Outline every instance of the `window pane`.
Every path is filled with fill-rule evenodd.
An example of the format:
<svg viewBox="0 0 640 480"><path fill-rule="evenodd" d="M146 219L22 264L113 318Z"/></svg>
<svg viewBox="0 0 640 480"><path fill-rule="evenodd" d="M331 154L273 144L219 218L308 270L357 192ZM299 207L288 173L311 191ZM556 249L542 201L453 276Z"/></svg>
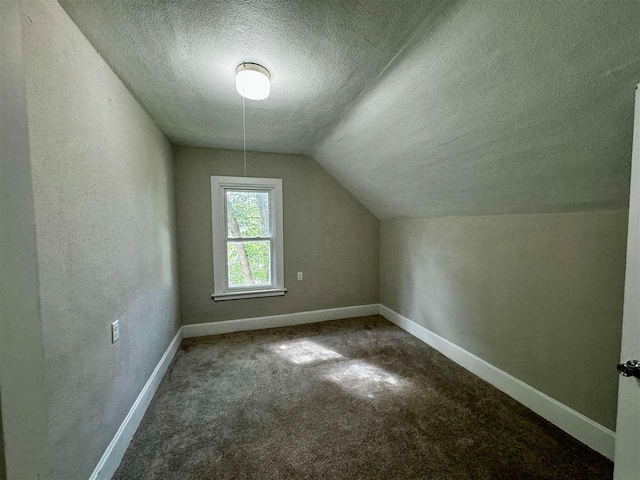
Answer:
<svg viewBox="0 0 640 480"><path fill-rule="evenodd" d="M269 191L226 190L226 195L227 227L228 237L233 238L270 237L269 200Z"/></svg>
<svg viewBox="0 0 640 480"><path fill-rule="evenodd" d="M228 266L227 271L229 287L239 287L262 286L271 285L271 240L264 241L228 242L227 247L227 254Z"/></svg>

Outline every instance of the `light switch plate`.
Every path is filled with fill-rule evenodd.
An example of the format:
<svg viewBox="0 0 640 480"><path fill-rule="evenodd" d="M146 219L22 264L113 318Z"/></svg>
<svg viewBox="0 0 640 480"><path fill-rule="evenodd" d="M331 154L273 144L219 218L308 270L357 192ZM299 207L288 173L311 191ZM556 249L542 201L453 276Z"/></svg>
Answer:
<svg viewBox="0 0 640 480"><path fill-rule="evenodd" d="M119 320L115 320L117 321L112 322L111 327L112 343L115 343L119 338Z"/></svg>
<svg viewBox="0 0 640 480"><path fill-rule="evenodd" d="M297 272L297 279L298 281L302 281L303 279L303 272Z"/></svg>

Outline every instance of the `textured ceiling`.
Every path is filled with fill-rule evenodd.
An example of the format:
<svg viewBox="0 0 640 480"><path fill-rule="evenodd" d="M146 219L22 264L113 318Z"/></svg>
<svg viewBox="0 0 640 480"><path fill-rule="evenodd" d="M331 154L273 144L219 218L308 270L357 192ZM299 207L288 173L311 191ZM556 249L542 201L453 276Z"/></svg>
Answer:
<svg viewBox="0 0 640 480"><path fill-rule="evenodd" d="M233 71L239 62L254 61L265 65L272 73L272 95L263 102L247 102L248 149L310 154L380 218L543 212L625 207L628 200L634 85L640 81L640 5L637 0L468 0L398 1L372 0L292 1L185 1L59 0L62 5L174 143L241 148L241 99L235 92Z"/></svg>
<svg viewBox="0 0 640 480"><path fill-rule="evenodd" d="M370 91L365 94L315 150L313 156L380 218L547 212L626 207L628 203L635 84L640 82L640 1L535 1L461 1L436 24L429 27Z"/></svg>
<svg viewBox="0 0 640 480"><path fill-rule="evenodd" d="M262 101L247 101L247 148L267 152L303 153L320 140L364 87L371 84L407 41L411 32L445 0L410 0L395 2L375 0L59 0L62 6L174 143L242 149L242 100L235 90L235 70L238 64L248 61L264 65L271 73L272 85L270 97Z"/></svg>

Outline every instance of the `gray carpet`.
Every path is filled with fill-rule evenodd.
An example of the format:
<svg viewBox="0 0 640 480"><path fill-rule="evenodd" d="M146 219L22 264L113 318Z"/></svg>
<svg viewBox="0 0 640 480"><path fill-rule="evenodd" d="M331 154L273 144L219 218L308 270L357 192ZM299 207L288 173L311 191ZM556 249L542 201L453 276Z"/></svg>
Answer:
<svg viewBox="0 0 640 480"><path fill-rule="evenodd" d="M115 476L116 479L541 479L611 479L612 463L383 318L374 316L316 324L185 340L149 408Z"/></svg>

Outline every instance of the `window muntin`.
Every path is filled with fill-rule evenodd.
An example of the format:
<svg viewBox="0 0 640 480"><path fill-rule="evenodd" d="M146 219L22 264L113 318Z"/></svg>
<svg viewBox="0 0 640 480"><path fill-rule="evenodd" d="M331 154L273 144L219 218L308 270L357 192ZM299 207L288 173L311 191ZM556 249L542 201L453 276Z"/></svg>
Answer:
<svg viewBox="0 0 640 480"><path fill-rule="evenodd" d="M268 179L237 177L220 177L212 176L212 223L214 259L214 300L221 300L236 298L250 298L254 296L284 295L283 274L282 209L282 183L280 179Z"/></svg>

